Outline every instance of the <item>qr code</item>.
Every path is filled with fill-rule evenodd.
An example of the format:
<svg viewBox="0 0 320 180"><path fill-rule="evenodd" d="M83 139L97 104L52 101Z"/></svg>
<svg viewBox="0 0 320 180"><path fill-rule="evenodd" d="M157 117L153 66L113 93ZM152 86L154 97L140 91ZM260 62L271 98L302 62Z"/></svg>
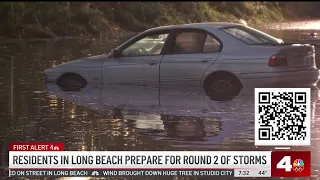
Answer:
<svg viewBox="0 0 320 180"><path fill-rule="evenodd" d="M310 110L311 112L310 92L310 88L255 88L255 146L306 146L311 144L310 131Z"/></svg>

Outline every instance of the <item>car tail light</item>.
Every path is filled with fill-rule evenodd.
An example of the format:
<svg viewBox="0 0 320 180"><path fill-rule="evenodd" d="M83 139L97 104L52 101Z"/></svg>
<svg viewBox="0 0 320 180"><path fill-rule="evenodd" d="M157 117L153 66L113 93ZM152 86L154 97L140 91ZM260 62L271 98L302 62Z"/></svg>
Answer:
<svg viewBox="0 0 320 180"><path fill-rule="evenodd" d="M287 66L287 60L285 56L279 55L274 55L270 57L268 64L270 67L274 67Z"/></svg>

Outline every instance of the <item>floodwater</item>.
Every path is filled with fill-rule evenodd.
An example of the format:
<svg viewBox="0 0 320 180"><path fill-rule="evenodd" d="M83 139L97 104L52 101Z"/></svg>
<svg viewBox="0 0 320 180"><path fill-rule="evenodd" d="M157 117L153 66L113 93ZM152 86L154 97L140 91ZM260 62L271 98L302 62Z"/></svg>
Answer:
<svg viewBox="0 0 320 180"><path fill-rule="evenodd" d="M56 86L43 84L42 76L44 70L62 63L79 58L101 54L109 51L116 45L116 40L86 39L63 39L54 41L34 40L15 40L1 41L0 46L0 114L1 165L3 169L7 168L8 162L7 146L9 142L20 141L53 141L64 142L66 149L71 150L191 150L271 150L271 147L260 148L254 147L254 99L253 94L242 94L231 102L212 102L198 92L167 90L160 91L148 88L124 86L120 88L114 87L89 86L81 92L62 92ZM311 21L307 22L296 22L273 25L266 32L290 42L311 42L320 44L320 39L309 36L310 32L320 32L320 21ZM320 92L318 88L312 88L312 147L298 148L312 151L312 179L320 179L320 162L319 158L320 144L320 109L319 96ZM62 178L72 180L89 178ZM120 109L115 105L121 105L125 108ZM139 105L131 109L132 104ZM3 179L6 179L5 175L2 171ZM160 104L163 109L158 109Z"/></svg>

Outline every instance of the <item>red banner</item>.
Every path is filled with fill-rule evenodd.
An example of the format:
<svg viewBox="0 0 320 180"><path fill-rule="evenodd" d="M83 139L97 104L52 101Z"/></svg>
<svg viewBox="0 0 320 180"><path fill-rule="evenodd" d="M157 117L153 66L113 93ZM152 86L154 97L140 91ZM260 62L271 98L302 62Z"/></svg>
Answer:
<svg viewBox="0 0 320 180"><path fill-rule="evenodd" d="M308 151L276 151L271 153L271 176L274 177L310 177L311 173L311 153Z"/></svg>
<svg viewBox="0 0 320 180"><path fill-rule="evenodd" d="M64 143L58 142L11 142L9 146L9 151L63 151L64 149Z"/></svg>

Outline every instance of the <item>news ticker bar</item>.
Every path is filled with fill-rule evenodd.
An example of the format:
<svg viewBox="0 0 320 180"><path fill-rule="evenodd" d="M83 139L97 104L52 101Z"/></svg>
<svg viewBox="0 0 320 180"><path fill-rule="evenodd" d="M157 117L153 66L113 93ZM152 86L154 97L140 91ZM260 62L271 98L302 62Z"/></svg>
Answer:
<svg viewBox="0 0 320 180"><path fill-rule="evenodd" d="M223 169L211 170L32 170L24 169L22 170L9 170L9 177L32 177L36 178L55 177L121 177L135 177L158 176L165 177L163 176L179 177L196 176L215 177L219 176L228 177L271 177L271 169L251 169L227 170Z"/></svg>

